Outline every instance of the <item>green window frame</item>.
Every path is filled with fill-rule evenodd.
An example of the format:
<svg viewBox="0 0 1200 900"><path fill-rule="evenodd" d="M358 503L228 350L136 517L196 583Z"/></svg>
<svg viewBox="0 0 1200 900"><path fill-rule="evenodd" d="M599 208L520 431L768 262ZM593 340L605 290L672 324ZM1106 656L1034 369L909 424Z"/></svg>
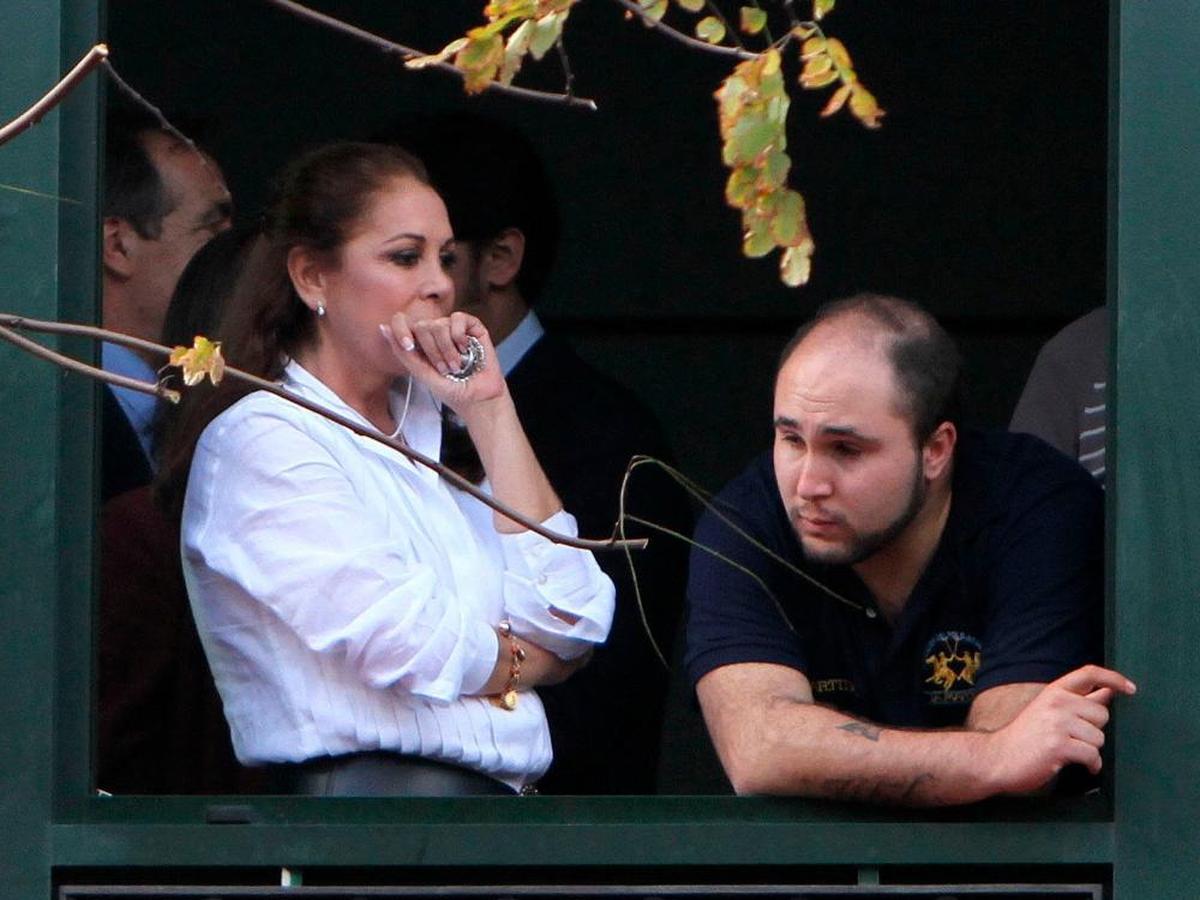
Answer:
<svg viewBox="0 0 1200 900"><path fill-rule="evenodd" d="M1194 896L1200 877L1195 811L1200 808L1200 709L1191 697L1193 647L1200 638L1200 453L1200 378L1192 362L1198 341L1200 185L1194 148L1200 145L1200 8L1187 0L1113 2L1112 137L1110 176L1110 303L1116 310L1110 386L1109 495L1110 660L1140 682L1140 696L1121 705L1112 729L1113 765L1101 794L1078 801L994 802L970 809L925 813L764 798L688 797L336 800L290 797L90 797L93 533L95 385L0 345L0 686L0 885L3 896L49 897L53 879L67 874L198 870L206 874L356 867L430 881L460 877L679 883L782 881L803 884L806 875L867 880L920 865L932 873L993 865L1007 882L1028 871L1099 874L1121 897ZM0 307L44 318L90 320L97 304L96 194L98 81L93 78L56 113L0 150L0 184L22 188L0 191ZM103 12L96 0L0 0L0 122L22 110L96 41ZM63 340L64 350L87 357L90 346Z"/></svg>

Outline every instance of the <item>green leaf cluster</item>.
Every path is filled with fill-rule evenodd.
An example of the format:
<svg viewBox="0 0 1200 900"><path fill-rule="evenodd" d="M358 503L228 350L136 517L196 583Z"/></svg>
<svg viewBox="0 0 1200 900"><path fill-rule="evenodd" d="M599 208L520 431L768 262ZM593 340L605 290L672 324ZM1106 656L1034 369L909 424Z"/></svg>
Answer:
<svg viewBox="0 0 1200 900"><path fill-rule="evenodd" d="M471 94L481 92L494 82L510 86L528 55L539 61L560 40L563 28L571 9L579 0L494 0L484 8L486 24L472 29L463 37L453 41L437 53L408 60L405 66L415 69L449 61L463 73L465 90Z"/></svg>
<svg viewBox="0 0 1200 900"><path fill-rule="evenodd" d="M814 244L806 220L804 200L800 194L786 186L791 163L786 151L786 119L790 102L782 75L780 52L772 47L761 55L740 63L716 92L724 163L732 170L726 184L726 201L742 213L744 254L752 258L762 257L779 247L783 252L780 263L781 278L792 287L808 281Z"/></svg>
<svg viewBox="0 0 1200 900"><path fill-rule="evenodd" d="M798 35L805 38L801 48L801 59L804 64L799 80L802 88L816 90L840 81L840 85L831 97L820 114L825 117L835 114L849 101L850 112L866 127L873 129L880 127L880 120L885 113L873 95L862 84L855 71L849 54L841 41L816 32L816 28L803 26L797 30Z"/></svg>
<svg viewBox="0 0 1200 900"><path fill-rule="evenodd" d="M856 75L849 53L840 40L825 34L819 22L833 10L836 0L811 0L811 21L798 22L787 2L778 5L789 16L782 38L771 38L769 16L759 0L740 6L735 32L709 0L633 0L637 10L625 13L630 20L639 16L647 26L659 22L668 33L677 30L663 21L673 7L697 18L693 28L696 39L744 57L715 93L718 104L723 162L731 170L724 190L728 203L742 213L744 254L757 259L779 248L781 280L794 287L808 282L814 245L807 221L803 196L787 186L791 162L786 149L786 121L790 104L789 85L781 70L782 53L798 46L800 87L810 91L836 86L820 115L827 117L846 107L866 128L879 128L884 111ZM449 61L463 74L466 91L476 94L494 83L511 85L527 56L539 60L560 41L566 19L577 0L492 0L484 7L485 23L433 54L406 62L411 69ZM748 50L739 33L763 49Z"/></svg>

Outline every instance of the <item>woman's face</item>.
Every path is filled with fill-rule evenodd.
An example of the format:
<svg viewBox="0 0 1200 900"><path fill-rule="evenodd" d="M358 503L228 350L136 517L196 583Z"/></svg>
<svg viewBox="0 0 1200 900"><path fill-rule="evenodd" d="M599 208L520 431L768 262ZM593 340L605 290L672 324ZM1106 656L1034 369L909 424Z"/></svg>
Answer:
<svg viewBox="0 0 1200 900"><path fill-rule="evenodd" d="M436 191L407 176L390 181L374 195L360 221L352 229L334 266L321 272L321 287L326 313L317 324L321 341L328 341L349 364L392 372L400 370L393 353L379 332L379 325L389 322L394 314L402 311L414 322L448 315L454 306L454 286L448 272L455 259L454 240L444 204Z"/></svg>

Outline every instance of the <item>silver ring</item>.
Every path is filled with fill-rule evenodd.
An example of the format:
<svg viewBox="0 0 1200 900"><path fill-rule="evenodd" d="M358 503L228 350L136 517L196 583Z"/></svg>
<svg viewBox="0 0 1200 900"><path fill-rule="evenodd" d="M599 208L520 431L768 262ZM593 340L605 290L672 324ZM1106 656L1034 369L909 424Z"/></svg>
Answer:
<svg viewBox="0 0 1200 900"><path fill-rule="evenodd" d="M455 382L464 382L485 367L486 355L482 343L473 336L467 336L467 349L461 353L461 361L460 368L456 371L446 373L446 377Z"/></svg>

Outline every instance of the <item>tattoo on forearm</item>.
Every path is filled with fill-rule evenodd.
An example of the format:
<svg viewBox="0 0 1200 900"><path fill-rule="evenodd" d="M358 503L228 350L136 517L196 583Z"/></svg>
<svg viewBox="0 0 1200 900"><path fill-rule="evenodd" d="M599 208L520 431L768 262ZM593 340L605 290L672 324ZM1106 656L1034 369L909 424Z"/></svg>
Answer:
<svg viewBox="0 0 1200 900"><path fill-rule="evenodd" d="M851 721L836 727L840 730L863 737L873 742L878 742L881 733L880 729L870 724L856 721Z"/></svg>
<svg viewBox="0 0 1200 900"><path fill-rule="evenodd" d="M918 775L909 780L857 778L827 779L822 784L822 793L829 798L864 802L905 804L911 802L918 788L934 779L933 773L926 772Z"/></svg>

